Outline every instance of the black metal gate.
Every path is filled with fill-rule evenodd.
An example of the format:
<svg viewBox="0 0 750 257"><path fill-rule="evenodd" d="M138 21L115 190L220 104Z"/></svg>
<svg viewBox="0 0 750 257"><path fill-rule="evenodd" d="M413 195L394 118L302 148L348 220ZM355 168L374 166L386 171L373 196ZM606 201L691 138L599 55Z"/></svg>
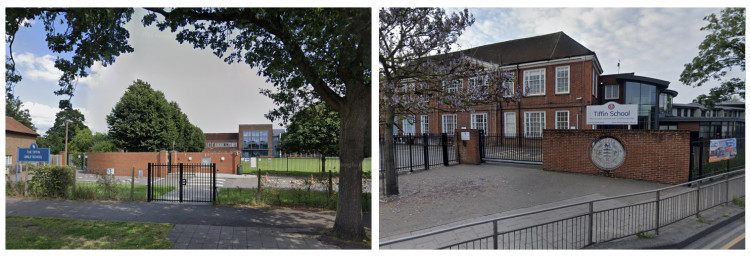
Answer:
<svg viewBox="0 0 750 257"><path fill-rule="evenodd" d="M480 130L480 154L483 161L492 161L507 162L529 164L542 164L543 160L542 147L542 137L526 137L522 135L494 134L485 134Z"/></svg>
<svg viewBox="0 0 750 257"><path fill-rule="evenodd" d="M154 201L179 202L211 202L215 201L217 192L216 183L216 163L204 164L158 164L148 163L147 198L149 202Z"/></svg>

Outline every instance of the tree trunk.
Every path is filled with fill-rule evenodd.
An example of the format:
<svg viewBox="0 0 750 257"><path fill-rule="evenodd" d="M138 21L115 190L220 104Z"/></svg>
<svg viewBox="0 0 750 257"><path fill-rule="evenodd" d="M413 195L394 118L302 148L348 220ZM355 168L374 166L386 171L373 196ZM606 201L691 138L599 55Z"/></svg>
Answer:
<svg viewBox="0 0 750 257"><path fill-rule="evenodd" d="M383 150L385 171L385 192L386 196L398 195L399 193L397 173L395 167L395 155L393 141L394 141L393 137L394 131L393 132L395 113L395 107L389 106L386 109Z"/></svg>
<svg viewBox="0 0 750 257"><path fill-rule="evenodd" d="M362 210L362 161L365 156L365 141L366 135L363 131L370 129L371 105L371 88L365 85L356 85L347 87L346 97L339 112L341 119L340 149L340 171L339 190L336 216L333 230L339 237L350 240L360 241L365 238Z"/></svg>
<svg viewBox="0 0 750 257"><path fill-rule="evenodd" d="M326 159L324 158L326 158L324 154L321 154L321 174L325 174L326 170L325 172L325 163Z"/></svg>

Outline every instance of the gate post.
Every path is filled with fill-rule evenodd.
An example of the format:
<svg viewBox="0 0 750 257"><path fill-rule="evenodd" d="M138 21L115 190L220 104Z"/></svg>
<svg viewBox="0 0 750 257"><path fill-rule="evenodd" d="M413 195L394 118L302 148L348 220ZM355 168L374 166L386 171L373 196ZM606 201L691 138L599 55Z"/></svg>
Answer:
<svg viewBox="0 0 750 257"><path fill-rule="evenodd" d="M423 133L423 142L424 158L424 162L425 170L429 170L429 134L427 133Z"/></svg>
<svg viewBox="0 0 750 257"><path fill-rule="evenodd" d="M443 162L444 166L449 166L448 152L447 143L447 134L442 132L441 137L442 152L443 158Z"/></svg>
<svg viewBox="0 0 750 257"><path fill-rule="evenodd" d="M151 185L152 167L152 163L148 163L147 174L147 202L150 202L152 199L151 189L152 185Z"/></svg>
<svg viewBox="0 0 750 257"><path fill-rule="evenodd" d="M180 163L179 166L179 202L182 203L183 201L183 187L182 183L183 179L183 163Z"/></svg>
<svg viewBox="0 0 750 257"><path fill-rule="evenodd" d="M212 163L212 200L210 201L215 202L216 200L217 195L216 180L216 163Z"/></svg>
<svg viewBox="0 0 750 257"><path fill-rule="evenodd" d="M412 134L408 134L410 135L407 135L408 144L409 158L409 172L412 173L413 171L413 164L414 166L413 160L413 156L412 149L413 141L414 139Z"/></svg>
<svg viewBox="0 0 750 257"><path fill-rule="evenodd" d="M485 134L484 130L479 130L478 137L479 135L480 153L480 160L483 164L484 161L485 153L485 145L484 134Z"/></svg>

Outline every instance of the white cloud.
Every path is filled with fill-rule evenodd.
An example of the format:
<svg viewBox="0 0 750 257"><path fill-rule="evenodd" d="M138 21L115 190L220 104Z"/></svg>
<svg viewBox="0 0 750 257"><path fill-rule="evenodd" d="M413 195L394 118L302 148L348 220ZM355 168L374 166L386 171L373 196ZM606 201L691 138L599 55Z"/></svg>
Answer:
<svg viewBox="0 0 750 257"><path fill-rule="evenodd" d="M44 134L48 129L54 125L55 115L59 110L58 108L38 103L30 102L24 102L21 108L28 109L33 123L37 127L40 134Z"/></svg>
<svg viewBox="0 0 750 257"><path fill-rule="evenodd" d="M54 125L56 114L61 110L58 108L53 106L49 106L44 104L32 102L24 102L22 105L22 109L28 109L31 117L34 124L38 130L37 132L43 135L47 132L46 131ZM107 130L96 127L91 127L95 124L93 124L88 120L83 123L87 126L93 131L98 131L100 132ZM90 113L87 109L83 108L74 108L81 112L86 118L90 117Z"/></svg>
<svg viewBox="0 0 750 257"><path fill-rule="evenodd" d="M55 57L50 55L46 55L38 57L31 53L26 52L14 56L15 63L17 68L24 78L28 78L31 80L42 80L55 82L59 80L62 72L54 66Z"/></svg>

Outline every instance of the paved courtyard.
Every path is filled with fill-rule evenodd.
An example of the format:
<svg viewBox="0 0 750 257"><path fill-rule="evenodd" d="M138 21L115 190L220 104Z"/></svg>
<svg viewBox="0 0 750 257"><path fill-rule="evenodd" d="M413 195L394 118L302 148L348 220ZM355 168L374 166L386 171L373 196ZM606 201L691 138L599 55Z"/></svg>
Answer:
<svg viewBox="0 0 750 257"><path fill-rule="evenodd" d="M411 235L418 234L489 218L501 217L517 213L631 193L651 190L668 186L658 183L580 174L545 171L541 170L541 166L490 163L481 165L459 165L448 167L441 167L399 176L400 196L387 199L381 198L380 207L380 241L383 242ZM436 245L423 245L427 247L436 247Z"/></svg>

